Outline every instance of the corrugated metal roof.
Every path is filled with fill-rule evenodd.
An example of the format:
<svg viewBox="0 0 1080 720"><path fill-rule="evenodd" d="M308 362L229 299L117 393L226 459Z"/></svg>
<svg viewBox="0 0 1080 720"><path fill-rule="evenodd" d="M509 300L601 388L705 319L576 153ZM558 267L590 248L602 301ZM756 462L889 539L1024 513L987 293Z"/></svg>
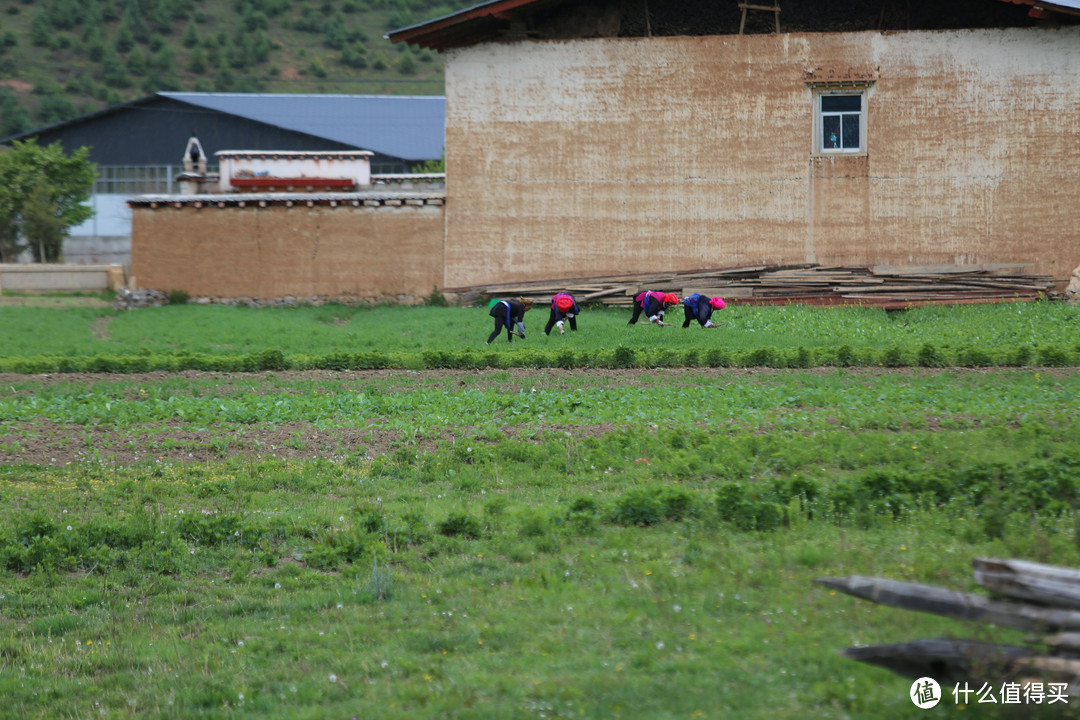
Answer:
<svg viewBox="0 0 1080 720"><path fill-rule="evenodd" d="M279 127L336 141L355 147L409 160L422 160L440 157L444 146L445 126L445 96L266 94L178 92L158 92L160 96Z"/></svg>

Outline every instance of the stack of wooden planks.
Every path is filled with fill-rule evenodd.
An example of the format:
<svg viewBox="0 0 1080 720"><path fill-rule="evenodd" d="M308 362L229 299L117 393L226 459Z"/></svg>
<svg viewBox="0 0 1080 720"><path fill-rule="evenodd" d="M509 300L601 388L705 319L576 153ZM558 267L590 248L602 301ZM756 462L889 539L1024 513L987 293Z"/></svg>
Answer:
<svg viewBox="0 0 1080 720"><path fill-rule="evenodd" d="M1075 698L1080 689L1080 570L1013 559L977 558L973 561L975 581L1003 599L909 582L861 576L819 579L815 582L842 592L888 606L993 624L1034 634L1016 646L953 638L934 638L894 644L852 647L841 651L844 656L883 667L912 679L931 677L943 686L966 682L977 688L982 683L1000 684L1009 680L1058 684Z"/></svg>
<svg viewBox="0 0 1080 720"><path fill-rule="evenodd" d="M936 265L844 267L802 264L778 266L753 266L664 273L634 274L496 284L445 289L466 303L489 298L523 296L542 303L558 292L570 292L581 304L596 303L613 306L630 306L635 295L644 290L672 291L682 297L695 292L711 296L718 295L735 304L781 304L796 303L818 305L852 304L895 309L928 304L958 304L1038 299L1054 289L1054 279L1048 276L1023 274L1024 265Z"/></svg>

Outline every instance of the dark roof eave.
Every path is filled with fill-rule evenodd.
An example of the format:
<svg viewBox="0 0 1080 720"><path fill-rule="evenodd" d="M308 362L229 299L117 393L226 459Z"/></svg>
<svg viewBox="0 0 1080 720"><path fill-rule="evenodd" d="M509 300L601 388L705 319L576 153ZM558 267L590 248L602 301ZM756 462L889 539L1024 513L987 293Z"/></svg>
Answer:
<svg viewBox="0 0 1080 720"><path fill-rule="evenodd" d="M159 96L157 93L120 104L109 106L96 111L47 125L41 126L5 137L0 138L0 145L10 144L14 141L24 141L46 132L50 132L95 118L108 115L155 100Z"/></svg>
<svg viewBox="0 0 1080 720"><path fill-rule="evenodd" d="M541 0L491 0L485 3L422 23L392 31L383 36L392 42L402 42L436 50L442 50L478 42L483 39L473 26L490 27L491 22L511 19L511 14L531 5L540 4Z"/></svg>

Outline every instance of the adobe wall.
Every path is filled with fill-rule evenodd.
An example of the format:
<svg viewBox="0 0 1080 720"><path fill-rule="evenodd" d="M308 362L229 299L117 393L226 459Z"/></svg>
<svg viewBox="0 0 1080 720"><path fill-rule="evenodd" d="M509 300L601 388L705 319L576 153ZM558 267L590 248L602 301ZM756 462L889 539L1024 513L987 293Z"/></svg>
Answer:
<svg viewBox="0 0 1080 720"><path fill-rule="evenodd" d="M1075 189L1080 186L1080 28L1030 29L603 39L486 44L447 52L447 188L446 285L452 287L502 281L812 261L826 265L1031 263L1030 271L1065 279L1080 260ZM813 107L810 78L869 77L866 155L816 158L812 151Z"/></svg>
<svg viewBox="0 0 1080 720"><path fill-rule="evenodd" d="M134 205L132 216L132 251L131 272L137 287L184 291L193 296L272 298L286 297L347 296L381 301L412 302L427 298L435 286L443 287L443 205L358 206L293 205L198 207L191 203Z"/></svg>

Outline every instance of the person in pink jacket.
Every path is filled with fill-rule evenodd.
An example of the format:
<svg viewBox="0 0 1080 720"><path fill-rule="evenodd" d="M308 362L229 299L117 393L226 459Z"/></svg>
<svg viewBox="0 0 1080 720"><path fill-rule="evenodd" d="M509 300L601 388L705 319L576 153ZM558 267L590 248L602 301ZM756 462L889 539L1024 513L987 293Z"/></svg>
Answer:
<svg viewBox="0 0 1080 720"><path fill-rule="evenodd" d="M653 323L664 326L663 318L667 309L679 303L679 297L672 293L666 293L654 291L646 291L636 295L634 301L633 314L628 324L635 325L642 313Z"/></svg>
<svg viewBox="0 0 1080 720"><path fill-rule="evenodd" d="M560 334L564 334L564 321L568 321L572 332L577 330L576 316L580 313L580 309L573 296L568 293L559 292L552 299L550 315L544 330L546 335L550 334L553 327L557 327Z"/></svg>

